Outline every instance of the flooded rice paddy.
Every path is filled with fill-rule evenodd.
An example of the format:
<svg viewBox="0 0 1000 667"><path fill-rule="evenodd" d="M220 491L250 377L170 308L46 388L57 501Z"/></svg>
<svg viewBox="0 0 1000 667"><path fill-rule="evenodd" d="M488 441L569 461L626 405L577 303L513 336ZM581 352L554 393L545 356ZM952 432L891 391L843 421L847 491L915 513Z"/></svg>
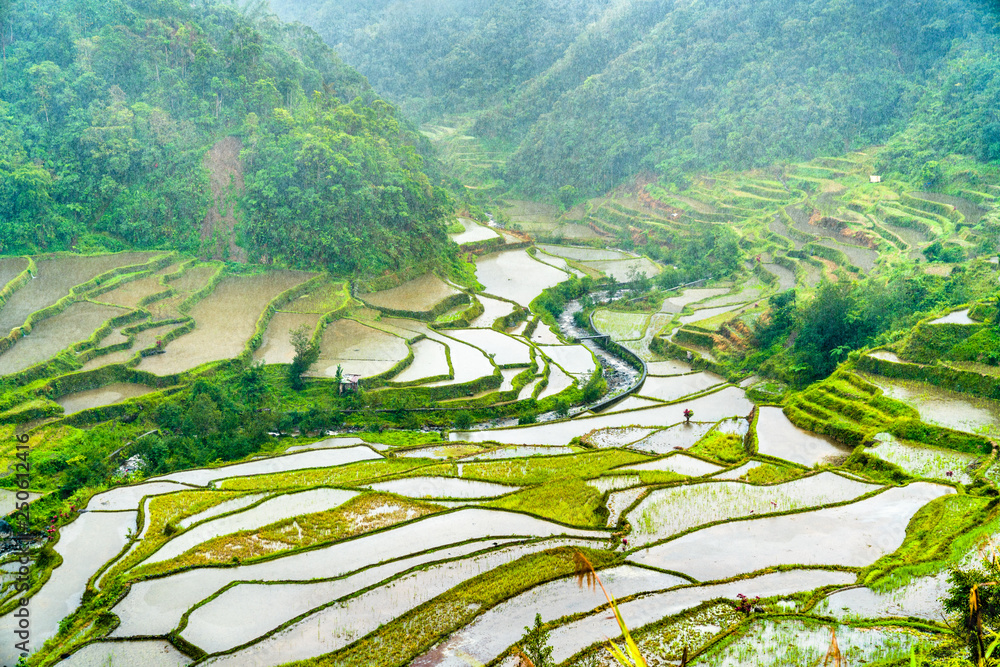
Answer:
<svg viewBox="0 0 1000 667"><path fill-rule="evenodd" d="M545 289L566 280L568 276L565 272L533 259L525 250L514 250L488 255L477 262L477 278L484 287L486 293L509 299L525 307Z"/></svg>
<svg viewBox="0 0 1000 667"><path fill-rule="evenodd" d="M463 226L463 232L456 234L449 235L452 241L459 245L467 244L498 237L497 233L488 227L468 218L459 217L457 222Z"/></svg>
<svg viewBox="0 0 1000 667"><path fill-rule="evenodd" d="M920 415L921 419L929 423L966 432L984 432L991 435L1000 435L1000 401L984 399L921 382L900 380L865 374L865 378L883 390L885 395L903 402L915 408Z"/></svg>
<svg viewBox="0 0 1000 667"><path fill-rule="evenodd" d="M765 454L811 467L816 464L850 454L850 449L837 444L832 441L800 429L792 424L778 407L760 407L758 415L757 428L759 453Z"/></svg>
<svg viewBox="0 0 1000 667"><path fill-rule="evenodd" d="M593 589L581 586L575 577L544 584L504 602L481 615L473 622L412 662L412 667L468 667L470 658L485 663L500 655L510 646L518 642L523 634L523 627L533 625L535 613L541 614L544 623L558 618L590 611L607 602L599 588ZM627 565L601 571L602 582L620 598L642 592L666 589L689 583L680 577Z"/></svg>
<svg viewBox="0 0 1000 667"><path fill-rule="evenodd" d="M813 570L795 570L765 575L739 581L706 586L688 586L671 591L650 594L619 604L619 610L631 630L696 607L706 601L720 597L734 599L739 594L764 597L786 595L827 585L845 585L853 582L855 577L852 573L817 569ZM552 656L554 660L561 662L589 646L620 634L613 616L605 612L599 612L554 629L550 635L550 643L555 649Z"/></svg>
<svg viewBox="0 0 1000 667"><path fill-rule="evenodd" d="M108 640L100 635L63 664L189 664L191 660L162 639L172 632L209 654L200 665L274 665L340 650L426 602L467 619L407 661L413 665L466 665L469 657L489 663L518 642L537 612L556 624L549 639L560 661L618 632L599 591L565 577L510 592L489 609L435 599L478 576L560 545L605 549L612 531L630 525L624 563L600 572L634 631L719 597L784 595L856 583L856 572L793 570L720 584L691 584L682 574L704 583L781 566L866 566L901 545L910 518L923 506L955 489L925 481L891 489L826 471L767 486L742 481L759 460L728 469L682 452L713 431L746 435L753 406L742 388L679 361L658 360L649 349L649 338L673 316L603 312L594 317L598 329L630 344L652 363L640 392L605 412L516 427L442 431L443 440L412 447L341 437L291 447L286 454L217 468L183 471L94 495L86 513L62 530L57 551L67 557L39 595L41 626L51 633L79 601L87 579L123 551L142 504L145 521L129 553L152 553L137 567L104 578L135 577L144 565L170 562L241 532L263 539L260 528L294 518L376 498L379 504L344 538L297 550L284 543L272 559L242 564L221 559L153 579L127 581L124 595L111 610L120 623ZM568 345L542 324L529 342L488 328L515 308L511 303L485 296L485 312L470 328L434 330L427 323L354 308L322 332L323 354L312 373L330 377L341 363L345 372L382 373L412 351L413 362L391 381L412 382L447 375L449 358L456 377L423 384L432 386L476 380L500 366L504 391L536 354L539 375L520 394L529 397L547 366L548 382L541 399L588 380L606 353L586 345ZM268 302L310 275L285 273L225 279L190 312L198 327L169 344L167 354L144 359L142 368L169 368L243 350ZM934 574L886 594L854 587L828 596L819 612L842 619L914 616L934 620L942 578ZM850 450L794 427L777 407L763 407L755 424L760 453L807 467L839 460ZM538 262L519 249L479 258L479 278L491 293L526 305L545 285L565 281L567 272ZM273 316L254 359L287 364L292 353L286 332L303 323L312 332L322 315L348 298L343 284L326 283ZM213 491L216 481L247 476L380 461L386 455L385 475L378 464L346 489L314 486L275 495L263 479L253 494ZM949 483L972 481L971 456L885 441L869 452L916 475ZM598 506L592 516L544 520L525 504L551 480L561 483L573 475ZM666 314L696 303L695 323L767 294L756 280L752 285L690 289L667 298ZM809 627L771 625L699 658L701 664L724 665L785 640L819 646ZM390 310L430 309L455 289L426 275L399 288L362 297ZM174 536L151 535L149 511L172 503L150 497L193 489L222 501L177 521ZM138 385L108 386L59 398L67 413L120 400ZM914 640L899 633L867 634L838 629L859 657L877 656L874 636L891 648ZM626 266L637 261L617 251L549 246L574 262ZM138 302L173 267L106 293L123 306ZM169 286L193 290L213 277L218 265L195 265ZM163 329L140 335L131 349L102 357L104 364L132 357ZM187 350L223 324L243 333L227 332L212 350ZM640 632L646 648L670 633L666 625ZM705 641L723 628L709 623L690 631ZM794 273L768 265L783 286ZM606 665L604 657L583 657L572 664ZM121 327L100 344L126 340ZM558 517L558 503L546 498L544 510ZM584 331L560 326L567 338ZM694 410L692 423L684 423L684 409ZM485 509L485 502L517 511ZM379 524L377 513L396 513Z"/></svg>
<svg viewBox="0 0 1000 667"><path fill-rule="evenodd" d="M420 277L388 290L358 295L363 301L378 308L417 312L428 312L445 299L460 292L456 289L449 285L431 272Z"/></svg>
<svg viewBox="0 0 1000 667"><path fill-rule="evenodd" d="M153 563L170 560L203 543L217 537L261 527L301 515L329 510L342 504L355 497L357 492L338 489L319 488L296 493L284 494L264 501L252 507L201 523L197 526L180 534L172 539L148 558L145 563Z"/></svg>
<svg viewBox="0 0 1000 667"><path fill-rule="evenodd" d="M420 380L425 378L448 375L449 371L447 355L447 348L444 344L437 341L425 338L415 343L411 346L414 358L410 365L391 379L395 382L411 382Z"/></svg>
<svg viewBox="0 0 1000 667"><path fill-rule="evenodd" d="M22 338L11 348L0 356L0 375L11 374L47 360L71 345L88 339L109 319L127 313L124 309L87 302L76 302L60 313L37 323L32 329L30 334Z"/></svg>
<svg viewBox="0 0 1000 667"><path fill-rule="evenodd" d="M354 320L342 319L333 322L326 327L320 340L320 357L306 374L312 377L335 377L339 365L344 374L358 374L364 377L384 373L408 356L409 350L405 339L400 337L360 323Z"/></svg>
<svg viewBox="0 0 1000 667"><path fill-rule="evenodd" d="M645 463L631 465L618 469L622 471L667 471L693 477L699 477L712 474L722 470L721 466L707 462L697 458L679 453Z"/></svg>
<svg viewBox="0 0 1000 667"><path fill-rule="evenodd" d="M784 564L815 565L865 566L899 547L904 538L906 526L914 513L933 499L954 492L950 487L914 482L906 487L889 489L873 497L843 506L788 515L727 523L704 528L663 544L640 550L630 557L635 562L667 570L682 572L700 580L719 579ZM782 535L780 542L767 538L772 535Z"/></svg>
<svg viewBox="0 0 1000 667"><path fill-rule="evenodd" d="M184 667L193 661L164 640L140 640L126 642L95 642L87 645L58 664L64 667L125 667L139 665L146 667Z"/></svg>
<svg viewBox="0 0 1000 667"><path fill-rule="evenodd" d="M655 490L625 517L634 528L633 539L637 546L663 539L699 525L741 517L774 513L848 501L878 489L877 485L863 484L828 472L773 486L756 486L740 482L712 482Z"/></svg>
<svg viewBox="0 0 1000 667"><path fill-rule="evenodd" d="M122 253L111 255L81 256L51 256L34 258L37 270L32 279L12 294L0 310L0 336L5 336L14 328L23 325L30 314L52 305L69 294L72 288L82 284L103 273L116 268L147 263L156 257L158 253Z"/></svg>
<svg viewBox="0 0 1000 667"><path fill-rule="evenodd" d="M638 393L645 397L652 398L667 402L672 402L689 395L696 394L728 383L723 377L709 372L701 372L668 378L660 377L647 377Z"/></svg>
<svg viewBox="0 0 1000 667"><path fill-rule="evenodd" d="M792 658L796 664L807 665L821 662L828 651L831 641L831 632L827 626L808 624L794 620L775 621L760 621L751 625L743 637L719 650L698 658L693 664L702 667L739 667L750 664L760 667L783 667ZM861 628L840 625L835 628L840 652L850 664L864 664L877 661L908 658L912 647L929 639L929 635L903 629Z"/></svg>
<svg viewBox="0 0 1000 667"><path fill-rule="evenodd" d="M517 491L521 487L509 486L485 482L447 477L411 477L403 479L384 482L367 485L370 489L416 498L448 498L463 499L496 497Z"/></svg>
<svg viewBox="0 0 1000 667"><path fill-rule="evenodd" d="M164 354L146 357L139 363L139 369L162 375L167 375L184 371L205 363L238 356L255 332L257 322L268 303L281 293L308 279L310 274L288 271L281 271L242 277L231 276L223 279L208 296L193 306L189 314L195 320L195 329L169 343Z"/></svg>
<svg viewBox="0 0 1000 667"><path fill-rule="evenodd" d="M360 461L383 458L365 445L345 448L313 450L214 468L205 468L173 473L156 478L153 481L171 481L196 486L205 486L214 480L222 480L228 478L267 474L299 469L337 466Z"/></svg>
<svg viewBox="0 0 1000 667"><path fill-rule="evenodd" d="M254 352L254 361L269 364L289 364L294 360L295 352L291 342L291 332L302 327L311 336L319 321L320 315L311 313L293 313L279 312L274 314L262 338L260 347Z"/></svg>
<svg viewBox="0 0 1000 667"><path fill-rule="evenodd" d="M136 512L86 512L61 530L60 539L54 549L63 559L62 564L53 571L52 575L39 592L31 597L31 638L40 644L55 635L60 621L76 609L80 602L88 581L106 562L119 553L126 544L128 534L136 529ZM9 641L0 646L0 659L6 664L14 664L19 654Z"/></svg>
<svg viewBox="0 0 1000 667"><path fill-rule="evenodd" d="M950 312L946 315L930 321L929 324L968 324L971 325L979 323L969 317L969 309L965 308Z"/></svg>
<svg viewBox="0 0 1000 667"><path fill-rule="evenodd" d="M132 383L115 383L95 389L68 394L56 399L57 403L63 407L64 414L69 415L83 410L117 403L132 398L140 396L156 391L154 387Z"/></svg>

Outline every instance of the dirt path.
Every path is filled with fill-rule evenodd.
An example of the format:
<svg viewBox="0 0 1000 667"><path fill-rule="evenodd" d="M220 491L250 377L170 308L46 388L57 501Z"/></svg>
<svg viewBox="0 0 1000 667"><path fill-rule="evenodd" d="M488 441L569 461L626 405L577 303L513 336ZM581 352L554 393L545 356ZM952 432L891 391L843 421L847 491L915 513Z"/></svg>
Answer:
<svg viewBox="0 0 1000 667"><path fill-rule="evenodd" d="M235 244L235 199L244 189L242 166L239 155L242 148L242 142L237 137L227 137L217 142L205 155L203 163L210 174L209 180L214 203L203 222L201 236L203 241L215 238L215 246L212 250L212 259L226 259L239 262L246 262L246 251Z"/></svg>

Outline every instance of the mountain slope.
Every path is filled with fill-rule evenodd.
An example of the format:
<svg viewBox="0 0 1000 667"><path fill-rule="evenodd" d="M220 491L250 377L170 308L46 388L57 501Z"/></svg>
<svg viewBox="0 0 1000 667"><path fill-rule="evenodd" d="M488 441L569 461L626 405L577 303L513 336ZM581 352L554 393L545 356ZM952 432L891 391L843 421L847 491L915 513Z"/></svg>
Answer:
<svg viewBox="0 0 1000 667"><path fill-rule="evenodd" d="M218 141L232 136L241 140L247 188L228 193L225 233L233 236L251 256L346 271L374 272L425 259L444 248L442 192L436 191L423 171L422 138L399 122L395 109L377 97L362 76L344 64L309 28L284 24L272 16L230 4L119 0L33 0L12 4L0 17L4 61L0 110L0 252L18 252L99 246L168 247L211 254L233 239L202 238L202 227L211 233L221 205L213 197L203 156ZM429 243L402 245L392 252L374 242L396 233L426 237ZM276 219L265 202L276 197L297 202L296 217ZM287 150L268 154L268 165L252 159L280 136ZM280 245L260 231L276 224L282 224ZM354 230L348 210L365 217L366 228ZM317 241L339 245L322 253L316 249Z"/></svg>
<svg viewBox="0 0 1000 667"><path fill-rule="evenodd" d="M569 183L591 194L603 191L641 170L657 170L669 180L695 169L744 168L886 142L905 127L937 83L938 74L954 68L973 43L985 54L996 49L996 13L993 4L979 0L917 1L901 5L883 0L762 0L758 2L637 0L577 2L574 20L544 1L451 3L434 11L450 13L436 28L411 5L402 3L366 4L367 12L350 14L358 2L338 2L357 23L328 32L329 0L294 3L281 0L276 7L314 26L381 90L408 109L426 114L471 111L477 114L474 134L516 147L504 173L508 185L528 194L545 194ZM533 66L513 64L498 45L515 47ZM527 24L501 18L531 9ZM428 102L430 96L443 96L447 102ZM552 39L538 41L538 32Z"/></svg>

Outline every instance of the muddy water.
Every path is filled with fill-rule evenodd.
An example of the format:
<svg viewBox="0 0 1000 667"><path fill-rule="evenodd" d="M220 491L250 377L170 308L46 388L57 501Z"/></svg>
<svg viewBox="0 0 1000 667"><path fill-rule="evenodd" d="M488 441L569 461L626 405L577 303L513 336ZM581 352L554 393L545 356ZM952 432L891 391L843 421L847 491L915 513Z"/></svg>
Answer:
<svg viewBox="0 0 1000 667"><path fill-rule="evenodd" d="M625 260L636 258L635 256L619 251L604 249L598 249L587 247L583 247L548 245L538 245L539 249L549 254L573 260L592 262L590 261Z"/></svg>
<svg viewBox="0 0 1000 667"><path fill-rule="evenodd" d="M490 328L496 320L513 312L514 308L513 304L508 302L490 298L483 296L478 296L479 301L483 304L484 310L483 314L471 321L470 324L473 327Z"/></svg>
<svg viewBox="0 0 1000 667"><path fill-rule="evenodd" d="M254 360L268 364L290 364L296 355L291 342L291 331L296 330L300 327L305 327L308 336L312 336L320 317L320 314L278 312L273 316L266 329L260 346L254 353Z"/></svg>
<svg viewBox="0 0 1000 667"><path fill-rule="evenodd" d="M143 665L147 667L183 667L192 663L191 659L181 653L165 640L141 640L130 642L106 642L99 641L89 644L58 664L62 667L99 667L135 665Z"/></svg>
<svg viewBox="0 0 1000 667"><path fill-rule="evenodd" d="M158 253L124 253L116 255L102 255L86 257L66 256L62 257L36 260L37 271L35 278L14 293L0 311L0 336L5 336L14 328L22 325L30 314L53 304L68 293L72 287L83 283L111 269L122 266L144 263L155 257Z"/></svg>
<svg viewBox="0 0 1000 667"><path fill-rule="evenodd" d="M220 267L216 264L197 264L187 269L180 277L168 283L168 286L179 292L191 293L202 289L211 279L216 274Z"/></svg>
<svg viewBox="0 0 1000 667"><path fill-rule="evenodd" d="M137 308L140 301L144 298L167 290L168 288L160 283L161 275L154 274L126 283L117 288L94 297L95 301L101 302L128 308Z"/></svg>
<svg viewBox="0 0 1000 667"><path fill-rule="evenodd" d="M195 321L196 329L169 343L164 354L147 357L140 362L138 368L161 375L178 373L208 362L237 357L243 350L245 343L254 335L257 321L269 302L281 293L308 279L311 275L303 272L276 271L252 276L233 276L225 278L218 284L212 293L192 307L190 315Z"/></svg>
<svg viewBox="0 0 1000 667"><path fill-rule="evenodd" d="M953 488L925 483L913 483L905 487L892 488L874 497L844 506L790 515L721 524L694 532L667 543L638 551L630 558L636 562L658 568L686 573L700 580L721 579L782 564L864 566L897 549L904 539L907 525L915 512L932 500L954 492ZM780 542L773 539L774 535L782 535Z"/></svg>
<svg viewBox="0 0 1000 667"><path fill-rule="evenodd" d="M942 203L955 208L965 217L965 222L970 225L976 225L987 210L966 199L949 195L929 192L911 192L910 195L917 198L933 202Z"/></svg>
<svg viewBox="0 0 1000 667"><path fill-rule="evenodd" d="M324 331L320 344L321 352L319 358L306 375L314 377L335 377L338 364L344 374L353 373L369 376L387 371L409 354L405 339L364 325L352 320L341 319L329 324Z"/></svg>
<svg viewBox="0 0 1000 667"><path fill-rule="evenodd" d="M20 340L10 349L0 356L0 375L14 373L51 358L72 344L88 339L107 320L127 312L123 309L86 302L77 302L70 305L67 309L55 316L41 321L32 329L31 333Z"/></svg>
<svg viewBox="0 0 1000 667"><path fill-rule="evenodd" d="M477 261L477 277L487 293L509 299L525 307L546 288L553 286L568 279L568 275L564 272L533 259L523 250L515 250L487 255Z"/></svg>
<svg viewBox="0 0 1000 667"><path fill-rule="evenodd" d="M865 379L880 387L890 397L906 403L917 409L922 419L933 424L967 432L984 432L994 435L1000 435L1000 401L985 399L945 389L925 383L890 379L880 376L864 374Z"/></svg>
<svg viewBox="0 0 1000 667"><path fill-rule="evenodd" d="M83 513L74 521L60 530L60 538L54 549L64 559L39 592L31 596L31 646L37 648L57 632L59 622L79 605L88 580L106 562L122 550L127 542L127 533L136 529L136 511L124 512ZM13 642L5 642L0 645L0 661L11 666L17 661L19 652L14 649ZM9 614L0 619L0 630L13 637L14 618Z"/></svg>
<svg viewBox="0 0 1000 667"><path fill-rule="evenodd" d="M807 466L812 466L838 456L845 456L851 454L851 449L835 443L831 440L816 435L794 426L783 413L779 407L760 407L757 426L758 446L760 453L780 458Z"/></svg>
<svg viewBox="0 0 1000 667"><path fill-rule="evenodd" d="M663 361L647 363L647 370L650 376L665 376L678 375L692 372L692 368L689 364L676 360Z"/></svg>
<svg viewBox="0 0 1000 667"><path fill-rule="evenodd" d="M530 361L530 348L522 342L512 337L490 329L459 329L449 331L447 335L480 349L490 356L497 365L528 365Z"/></svg>
<svg viewBox="0 0 1000 667"><path fill-rule="evenodd" d="M482 241L497 237L497 233L486 226L480 224L471 219L459 217L458 222L462 224L464 228L464 232L457 234L449 235L450 239L454 242L459 245Z"/></svg>
<svg viewBox="0 0 1000 667"><path fill-rule="evenodd" d="M150 328L137 333L131 347L125 350L113 352L95 357L84 364L82 370L86 371L106 365L118 363L124 363L130 360L142 350L153 346L171 330L179 325L168 325ZM107 343L102 340L102 345Z"/></svg>
<svg viewBox="0 0 1000 667"><path fill-rule="evenodd" d="M430 339L422 339L411 346L415 357L410 365L391 380L395 382L409 382L435 376L448 375L449 369L446 354L446 348L444 344Z"/></svg>
<svg viewBox="0 0 1000 667"><path fill-rule="evenodd" d="M667 378L663 377L647 377L638 393L642 396L670 402L678 400L688 395L698 393L727 382L723 377L710 372L700 372L691 374Z"/></svg>
<svg viewBox="0 0 1000 667"><path fill-rule="evenodd" d="M600 588L580 587L575 578L562 579L539 586L499 604L409 664L413 667L468 667L470 658L487 663L523 637L523 627L533 625L536 612L541 614L544 623L561 617L590 611L607 602ZM628 565L601 570L602 583L619 598L645 591L663 590L689 583L681 578Z"/></svg>
<svg viewBox="0 0 1000 667"><path fill-rule="evenodd" d="M960 324L965 324L973 325L975 324L980 324L969 317L969 308L953 311L944 316L931 321L930 324L943 324L947 323Z"/></svg>
<svg viewBox="0 0 1000 667"><path fill-rule="evenodd" d="M132 383L115 383L95 389L68 394L57 399L56 402L63 407L65 415L73 414L83 410L118 403L128 399L154 392L156 388L145 385Z"/></svg>
<svg viewBox="0 0 1000 667"><path fill-rule="evenodd" d="M697 606L706 601L717 598L735 599L738 594L763 598L811 590L825 585L846 585L854 582L856 574L826 570L792 570L723 584L687 587L670 592L658 593L638 598L620 605L619 609L629 628L633 630L648 624ZM550 633L550 645L554 647L553 660L558 663L566 660L574 654L595 643L621 634L613 617L602 611L555 629Z"/></svg>
<svg viewBox="0 0 1000 667"><path fill-rule="evenodd" d="M28 267L28 259L23 257L2 257L0 260L0 289L3 289L5 285L23 272Z"/></svg>
<svg viewBox="0 0 1000 667"><path fill-rule="evenodd" d="M383 308L421 312L430 311L436 305L446 298L460 292L448 285L434 274L429 273L389 290L359 295L360 300L379 308Z"/></svg>

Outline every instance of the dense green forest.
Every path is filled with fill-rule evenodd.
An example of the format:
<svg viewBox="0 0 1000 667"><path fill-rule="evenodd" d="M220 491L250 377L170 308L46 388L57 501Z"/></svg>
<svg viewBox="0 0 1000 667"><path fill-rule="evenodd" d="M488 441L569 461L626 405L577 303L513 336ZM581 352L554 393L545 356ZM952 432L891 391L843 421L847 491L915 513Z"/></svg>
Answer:
<svg viewBox="0 0 1000 667"><path fill-rule="evenodd" d="M213 201L205 152L219 140L231 136L243 141L243 157L233 156L235 172L244 172L247 190L225 193L236 206L236 235L251 256L348 272L373 272L413 262L440 251L445 241L441 221L448 200L423 172L426 147L387 104L310 29L282 23L268 13L234 4L136 0L32 0L0 4L0 45L3 63L0 109L0 252L17 252L94 247L167 247L204 253L213 249L215 229L203 223ZM391 254L376 242L388 236L427 238L421 246L398 244ZM264 230L276 219L282 225L280 242ZM314 248L319 238L331 247L321 253Z"/></svg>
<svg viewBox="0 0 1000 667"><path fill-rule="evenodd" d="M425 120L448 113L473 112L477 137L496 140L513 152L501 173L507 185L529 194L544 194L570 183L589 195L602 192L640 171L657 171L671 181L697 169L744 168L889 142L886 167L916 177L928 158L954 151L989 157L998 151L995 109L997 35L993 4L979 0L917 1L904 6L883 0L857 2L782 0L665 3L659 0L553 2L544 0L455 2L428 12L422 3L275 1L279 14L311 24L382 92Z"/></svg>

